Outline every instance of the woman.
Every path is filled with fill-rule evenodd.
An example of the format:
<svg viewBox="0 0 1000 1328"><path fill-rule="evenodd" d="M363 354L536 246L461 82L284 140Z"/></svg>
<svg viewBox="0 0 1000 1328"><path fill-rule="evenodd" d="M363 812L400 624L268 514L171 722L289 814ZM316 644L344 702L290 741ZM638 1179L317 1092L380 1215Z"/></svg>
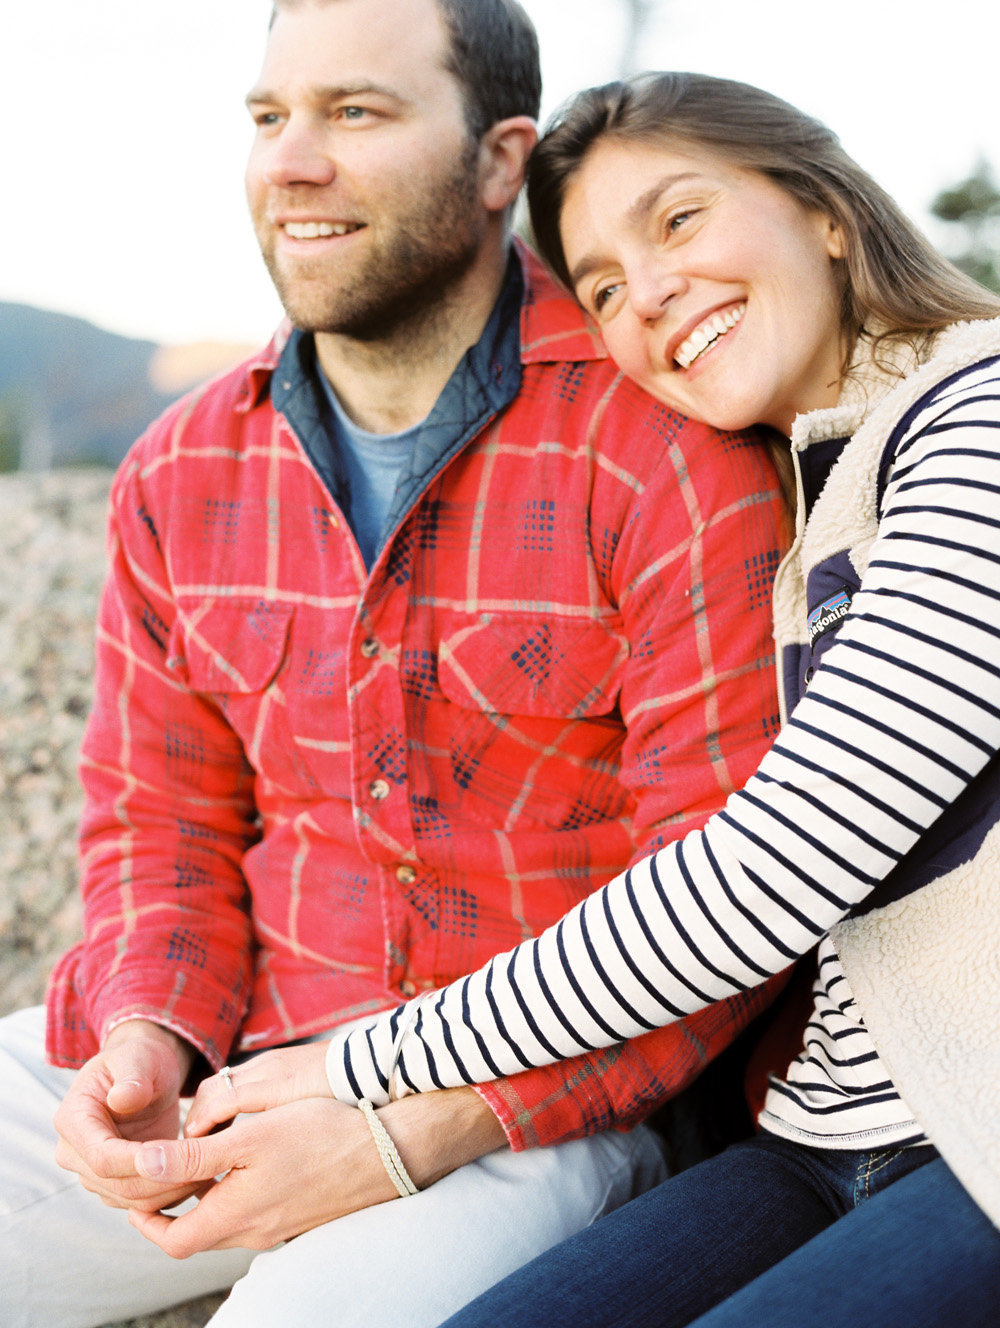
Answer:
<svg viewBox="0 0 1000 1328"><path fill-rule="evenodd" d="M746 987L813 951L815 1005L803 1053L770 1088L757 1137L678 1177L509 1279L452 1322L531 1324L988 1324L1000 1298L1000 1078L992 977L1000 962L1000 815L1000 321L1000 303L947 265L823 127L767 93L723 80L665 73L580 94L545 137L534 159L528 193L541 252L598 323L610 352L627 375L678 411L726 429L762 423L791 440L799 502L797 540L775 583L775 613L787 722L755 778L701 831L645 860L546 932L468 978L329 1044L325 1060L330 1089L345 1102L478 1081L624 1039ZM194 1107L195 1132L241 1110L271 1105L294 1056L300 1081L321 1092L318 1048L268 1054L240 1070L239 1092L209 1080Z"/></svg>

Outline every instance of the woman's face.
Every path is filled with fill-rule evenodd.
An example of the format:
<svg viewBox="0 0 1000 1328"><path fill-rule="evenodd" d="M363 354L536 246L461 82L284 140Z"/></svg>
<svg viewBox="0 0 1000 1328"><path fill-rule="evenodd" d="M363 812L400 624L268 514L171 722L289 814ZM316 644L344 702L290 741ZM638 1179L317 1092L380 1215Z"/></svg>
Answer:
<svg viewBox="0 0 1000 1328"><path fill-rule="evenodd" d="M767 177L692 148L688 151L603 139L592 148L567 191L559 226L576 296L597 321L610 354L628 377L681 413L726 430L767 423L787 434L797 413L836 403L844 348L839 316L840 290L834 261L842 257L841 234L826 216L809 211Z"/></svg>

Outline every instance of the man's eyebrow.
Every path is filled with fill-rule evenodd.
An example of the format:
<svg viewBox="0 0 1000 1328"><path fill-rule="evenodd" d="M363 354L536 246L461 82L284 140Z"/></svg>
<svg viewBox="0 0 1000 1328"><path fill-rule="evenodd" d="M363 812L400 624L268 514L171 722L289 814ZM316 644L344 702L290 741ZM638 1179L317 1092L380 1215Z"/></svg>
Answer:
<svg viewBox="0 0 1000 1328"><path fill-rule="evenodd" d="M353 96L370 95L379 95L397 102L402 102L406 100L399 92L383 85L369 81L359 81L348 84L334 85L315 85L309 89L309 99L318 104L339 101ZM253 88L247 95L245 101L248 107L261 104L270 105L281 104L286 98L266 88Z"/></svg>
<svg viewBox="0 0 1000 1328"><path fill-rule="evenodd" d="M692 179L700 178L696 171L669 174L661 178L635 200L630 206L625 214L624 220L630 225L641 224L665 192L676 184ZM581 279L595 268L600 266L603 261L599 255L589 254L583 256L569 273L571 288L575 289Z"/></svg>

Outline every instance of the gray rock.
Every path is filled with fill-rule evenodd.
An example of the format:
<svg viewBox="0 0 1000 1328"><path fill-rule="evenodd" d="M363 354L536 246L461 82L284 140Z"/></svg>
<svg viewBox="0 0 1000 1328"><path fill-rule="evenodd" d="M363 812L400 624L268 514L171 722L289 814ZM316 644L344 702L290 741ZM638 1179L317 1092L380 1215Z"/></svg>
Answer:
<svg viewBox="0 0 1000 1328"><path fill-rule="evenodd" d="M80 910L77 897L75 832L81 804L75 768L91 691L94 625L104 569L104 527L111 471L67 469L32 475L0 475L0 1014L41 1001L47 976L56 958L80 937ZM222 1300L214 1295L113 1328L202 1328Z"/></svg>

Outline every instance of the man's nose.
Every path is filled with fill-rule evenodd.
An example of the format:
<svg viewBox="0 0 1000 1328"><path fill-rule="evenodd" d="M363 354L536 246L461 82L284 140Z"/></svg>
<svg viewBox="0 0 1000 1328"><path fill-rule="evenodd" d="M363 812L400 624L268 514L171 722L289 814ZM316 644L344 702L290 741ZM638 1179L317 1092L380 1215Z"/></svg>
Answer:
<svg viewBox="0 0 1000 1328"><path fill-rule="evenodd" d="M273 185L286 188L297 184L324 185L331 183L336 174L336 167L324 135L319 127L307 121L297 119L293 116L288 121L274 144L265 171L266 180Z"/></svg>

